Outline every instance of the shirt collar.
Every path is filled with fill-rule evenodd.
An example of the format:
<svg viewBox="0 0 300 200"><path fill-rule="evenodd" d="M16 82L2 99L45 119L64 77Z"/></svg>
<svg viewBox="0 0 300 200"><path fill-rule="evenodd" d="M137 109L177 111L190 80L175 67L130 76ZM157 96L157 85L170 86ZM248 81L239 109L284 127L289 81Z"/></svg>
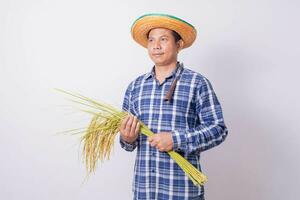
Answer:
<svg viewBox="0 0 300 200"><path fill-rule="evenodd" d="M167 76L166 79L174 76L178 75L184 66L183 63L177 62L176 67L177 68L173 70L170 74L170 75ZM150 72L146 73L144 77L145 80L149 79L151 77L155 77L155 66L153 66Z"/></svg>

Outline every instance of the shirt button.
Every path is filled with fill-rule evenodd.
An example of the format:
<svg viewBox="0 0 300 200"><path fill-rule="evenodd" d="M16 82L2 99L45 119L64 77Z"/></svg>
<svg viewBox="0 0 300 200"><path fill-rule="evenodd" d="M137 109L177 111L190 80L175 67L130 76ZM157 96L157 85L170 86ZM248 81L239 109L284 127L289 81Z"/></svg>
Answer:
<svg viewBox="0 0 300 200"><path fill-rule="evenodd" d="M153 174L155 171L153 168L152 170L151 170Z"/></svg>

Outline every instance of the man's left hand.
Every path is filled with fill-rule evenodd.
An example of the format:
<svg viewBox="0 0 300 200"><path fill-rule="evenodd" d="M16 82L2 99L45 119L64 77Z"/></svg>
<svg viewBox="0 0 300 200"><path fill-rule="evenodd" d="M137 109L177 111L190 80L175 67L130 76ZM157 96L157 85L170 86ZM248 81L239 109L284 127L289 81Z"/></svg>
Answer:
<svg viewBox="0 0 300 200"><path fill-rule="evenodd" d="M162 132L155 134L152 136L148 137L148 140L150 144L152 147L156 147L159 151L163 152L167 152L172 150L173 148L173 142L172 133L168 132Z"/></svg>

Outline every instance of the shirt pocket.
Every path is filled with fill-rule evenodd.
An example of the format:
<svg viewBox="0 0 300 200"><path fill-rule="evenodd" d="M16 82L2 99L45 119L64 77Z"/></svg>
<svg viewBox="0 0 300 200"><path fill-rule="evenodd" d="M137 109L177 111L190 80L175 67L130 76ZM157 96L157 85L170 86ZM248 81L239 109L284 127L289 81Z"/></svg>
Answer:
<svg viewBox="0 0 300 200"><path fill-rule="evenodd" d="M194 85L187 81L182 81L177 85L173 95L172 101L170 103L166 102L166 107L170 106L169 107L168 109L173 113L173 120L175 120L175 127L176 129L180 128L182 129L186 129L192 126L197 117L196 108L196 90Z"/></svg>

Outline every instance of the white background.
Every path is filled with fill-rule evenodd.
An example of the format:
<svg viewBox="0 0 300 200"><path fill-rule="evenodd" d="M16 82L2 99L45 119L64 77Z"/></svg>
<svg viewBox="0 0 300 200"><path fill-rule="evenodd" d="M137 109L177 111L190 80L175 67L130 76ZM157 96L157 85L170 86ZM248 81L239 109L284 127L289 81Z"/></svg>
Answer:
<svg viewBox="0 0 300 200"><path fill-rule="evenodd" d="M153 12L160 12L172 14L184 19L193 24L198 30L197 40L191 48L181 51L179 59L186 67L201 73L211 81L223 108L225 120L229 130L229 136L223 144L202 154L202 167L209 180L206 186L206 198L210 200L228 199L237 200L268 199L277 200L281 199L290 200L299 198L300 172L299 97L300 48L299 35L299 1L244 0L166 1L150 0L112 1L38 0L1 0L0 5L0 191L0 199L7 200L27 199L34 200L132 199L131 187L135 154L123 151L117 142L111 160L99 166L95 175L85 182L85 169L81 159L81 150L79 144L79 136L55 134L60 131L86 126L90 117L70 106L64 95L57 92L52 88L59 88L80 93L109 103L120 108L125 90L130 81L151 69L152 63L145 50L133 41L130 34L130 27L133 21L142 14Z"/></svg>

